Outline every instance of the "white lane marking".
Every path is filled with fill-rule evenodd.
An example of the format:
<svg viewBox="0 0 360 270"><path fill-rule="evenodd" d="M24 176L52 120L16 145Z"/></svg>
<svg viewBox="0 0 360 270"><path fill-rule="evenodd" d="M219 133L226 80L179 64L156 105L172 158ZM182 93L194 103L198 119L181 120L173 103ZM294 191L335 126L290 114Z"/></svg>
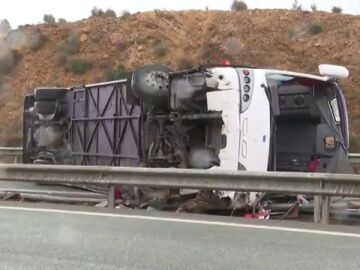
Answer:
<svg viewBox="0 0 360 270"><path fill-rule="evenodd" d="M119 218L136 219L140 220L161 221L169 222L186 223L193 224L210 225L230 227L246 228L251 229L269 230L278 231L292 232L314 234L334 236L350 237L355 238L360 238L360 234L355 233L351 233L331 231L315 230L309 229L293 228L273 226L261 225L245 224L226 222L212 221L198 220L186 219L174 218L156 217L136 215L117 214L113 213L107 213L79 211L52 209L33 208L27 207L4 206L0 206L0 209L21 211L36 212L55 213L75 215L94 216L112 217Z"/></svg>

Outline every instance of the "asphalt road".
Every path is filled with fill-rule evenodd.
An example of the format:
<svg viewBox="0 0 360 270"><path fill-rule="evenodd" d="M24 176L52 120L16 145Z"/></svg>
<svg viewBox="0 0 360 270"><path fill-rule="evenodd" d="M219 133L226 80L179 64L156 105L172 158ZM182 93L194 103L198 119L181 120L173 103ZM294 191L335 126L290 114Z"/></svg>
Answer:
<svg viewBox="0 0 360 270"><path fill-rule="evenodd" d="M1 204L0 209L0 269L116 269L268 269L360 269L360 229L335 226L323 227L299 223L279 223L268 221L251 221L235 218L212 217L195 215L181 215L153 212L146 212L134 215L133 212L119 210L111 212L90 208L83 209L70 207L49 210L44 205L40 208L12 206Z"/></svg>

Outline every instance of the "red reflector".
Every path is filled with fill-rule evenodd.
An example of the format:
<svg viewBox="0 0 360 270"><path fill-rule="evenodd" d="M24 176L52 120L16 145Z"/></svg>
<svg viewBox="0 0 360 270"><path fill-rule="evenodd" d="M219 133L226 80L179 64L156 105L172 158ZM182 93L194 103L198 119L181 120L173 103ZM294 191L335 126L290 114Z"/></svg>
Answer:
<svg viewBox="0 0 360 270"><path fill-rule="evenodd" d="M309 171L309 172L313 172L314 173L318 171L318 168L320 164L320 158L319 158L315 156L313 157L312 157L308 167Z"/></svg>
<svg viewBox="0 0 360 270"><path fill-rule="evenodd" d="M223 60L222 64L225 65L226 65L230 66L231 64L229 60Z"/></svg>
<svg viewBox="0 0 360 270"><path fill-rule="evenodd" d="M251 73L247 70L243 70L243 74L246 76L247 76Z"/></svg>

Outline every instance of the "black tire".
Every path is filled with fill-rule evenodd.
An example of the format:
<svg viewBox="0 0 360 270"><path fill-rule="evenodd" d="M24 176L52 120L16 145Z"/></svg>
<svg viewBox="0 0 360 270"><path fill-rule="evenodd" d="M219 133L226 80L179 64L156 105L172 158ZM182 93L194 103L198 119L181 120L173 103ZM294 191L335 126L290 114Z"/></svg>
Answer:
<svg viewBox="0 0 360 270"><path fill-rule="evenodd" d="M147 104L152 105L157 108L167 108L168 103L169 87L169 73L173 71L169 68L161 65L148 65L136 70L133 74L131 87L135 96L139 98Z"/></svg>
<svg viewBox="0 0 360 270"><path fill-rule="evenodd" d="M35 112L43 115L47 115L54 114L56 111L56 101L37 101L34 106L35 110Z"/></svg>
<svg viewBox="0 0 360 270"><path fill-rule="evenodd" d="M68 90L64 89L49 89L37 88L39 89L35 89L34 95L35 101L49 101L61 99L64 99Z"/></svg>

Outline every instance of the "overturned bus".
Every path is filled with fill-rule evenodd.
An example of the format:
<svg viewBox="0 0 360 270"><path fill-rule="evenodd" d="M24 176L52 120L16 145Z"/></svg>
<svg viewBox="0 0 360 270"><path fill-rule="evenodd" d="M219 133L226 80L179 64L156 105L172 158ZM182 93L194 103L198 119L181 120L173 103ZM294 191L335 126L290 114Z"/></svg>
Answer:
<svg viewBox="0 0 360 270"><path fill-rule="evenodd" d="M348 71L343 67L320 64L320 76L292 72L236 66L203 66L190 70L174 72L163 66L149 65L134 72L131 79L101 83L69 88L58 88L44 87L35 89L34 93L26 97L24 108L23 154L25 163L161 167L192 168L259 171L344 172L347 168L347 158L349 143L348 119L345 99L337 80L348 77Z"/></svg>

